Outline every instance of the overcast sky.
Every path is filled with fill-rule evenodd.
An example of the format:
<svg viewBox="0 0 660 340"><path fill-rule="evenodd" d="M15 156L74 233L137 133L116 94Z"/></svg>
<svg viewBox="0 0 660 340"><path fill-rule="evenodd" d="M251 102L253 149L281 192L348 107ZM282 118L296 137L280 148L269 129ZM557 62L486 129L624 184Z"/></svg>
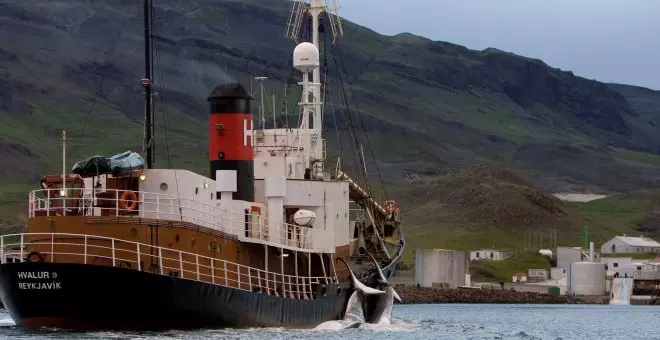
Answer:
<svg viewBox="0 0 660 340"><path fill-rule="evenodd" d="M383 34L390 35L407 32L480 50L491 47L542 60L554 67L573 71L576 75L605 82L613 82L644 86L660 90L660 0L447 0L339 0L341 16Z"/></svg>

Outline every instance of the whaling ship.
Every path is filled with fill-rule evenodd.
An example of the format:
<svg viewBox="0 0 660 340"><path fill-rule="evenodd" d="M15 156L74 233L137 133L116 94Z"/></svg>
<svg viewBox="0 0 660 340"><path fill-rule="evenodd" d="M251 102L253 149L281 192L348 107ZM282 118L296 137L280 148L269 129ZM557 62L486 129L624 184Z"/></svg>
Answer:
<svg viewBox="0 0 660 340"><path fill-rule="evenodd" d="M17 325L83 329L161 329L211 327L313 327L326 321L341 319L351 296L360 287L376 287L394 274L405 244L400 224L398 207L392 199L381 204L372 198L367 185L360 185L339 167L328 172L322 125L323 106L319 43L323 23L331 29L333 39L343 35L335 3L329 5L320 0L294 2L286 35L298 40L301 21L311 21L312 41L299 43L293 52L293 65L301 76L300 124L295 128L253 128L252 95L238 82L217 86L209 95L208 137L210 168L209 177L185 170L154 168L152 144L151 1L144 0L146 77L141 81L145 89L145 154L129 152L110 157L95 156L75 164L71 171L43 177L40 190L29 192L29 217L26 233L1 236L0 298ZM366 320L375 308L366 297L362 303ZM352 214L351 204L359 206L360 214Z"/></svg>

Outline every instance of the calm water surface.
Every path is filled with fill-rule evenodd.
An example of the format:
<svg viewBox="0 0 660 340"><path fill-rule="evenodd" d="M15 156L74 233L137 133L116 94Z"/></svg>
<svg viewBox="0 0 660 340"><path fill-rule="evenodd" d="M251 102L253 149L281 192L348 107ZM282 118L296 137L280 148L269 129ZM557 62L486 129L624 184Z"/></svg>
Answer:
<svg viewBox="0 0 660 340"><path fill-rule="evenodd" d="M660 306L559 305L470 305L447 304L443 305L396 305L394 311L393 325L383 326L364 325L360 328L337 332L326 331L275 329L176 331L153 333L121 333L109 332L75 333L49 329L27 331L16 328L5 310L0 310L0 338L7 339L189 339L321 339L325 340L372 339L384 340L389 339L561 339L660 339Z"/></svg>

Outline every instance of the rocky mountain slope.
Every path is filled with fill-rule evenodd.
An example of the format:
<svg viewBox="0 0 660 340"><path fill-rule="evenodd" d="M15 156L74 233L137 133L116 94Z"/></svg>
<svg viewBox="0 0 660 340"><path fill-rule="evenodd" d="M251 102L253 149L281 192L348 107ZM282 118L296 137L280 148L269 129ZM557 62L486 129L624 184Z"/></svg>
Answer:
<svg viewBox="0 0 660 340"><path fill-rule="evenodd" d="M339 65L345 66L344 82L354 116L359 106L364 127L383 174L392 182L418 175L433 175L441 166L492 163L516 169L534 183L557 191L584 188L619 191L656 185L660 175L660 135L655 132L657 116L654 110L660 94L651 90L596 82L548 66L544 62L493 49L479 51L407 34L386 37L353 23L344 22L346 34L336 49L325 49L332 85L339 85ZM138 0L91 1L87 0L29 1L9 0L0 3L0 25L4 38L0 40L0 161L1 182L33 180L45 171L60 169L58 138L64 128L71 138L71 162L95 154L107 154L130 149L141 150L143 109L140 82L142 75L142 6ZM233 79L249 84L252 76L268 76L267 89L278 94L275 107L279 120L297 121L295 116L282 117L284 81L291 75L291 54L294 43L284 38L289 3L282 0L161 0L156 0L154 14L156 43L155 70L158 167L173 165L206 171L205 98L214 85ZM338 142L333 126L336 119L344 137L346 124L340 90L334 90L328 94L328 143L334 153L350 154L347 141ZM289 88L289 108L292 113L297 93ZM171 136L165 139L165 127Z"/></svg>

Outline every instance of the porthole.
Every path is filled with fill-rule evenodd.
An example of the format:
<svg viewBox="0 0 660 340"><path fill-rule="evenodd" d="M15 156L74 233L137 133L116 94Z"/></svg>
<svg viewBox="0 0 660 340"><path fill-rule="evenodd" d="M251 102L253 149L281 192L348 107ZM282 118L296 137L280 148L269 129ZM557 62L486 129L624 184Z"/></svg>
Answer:
<svg viewBox="0 0 660 340"><path fill-rule="evenodd" d="M216 249L216 247L217 245L215 241L210 241L208 246L208 250L212 250Z"/></svg>
<svg viewBox="0 0 660 340"><path fill-rule="evenodd" d="M193 238L191 244L192 247L195 247L196 245L196 240L197 239Z"/></svg>
<svg viewBox="0 0 660 340"><path fill-rule="evenodd" d="M199 192L199 188L197 186L195 189L195 194L196 196Z"/></svg>
<svg viewBox="0 0 660 340"><path fill-rule="evenodd" d="M180 237L177 233L175 236L175 241L177 244L180 240Z"/></svg>
<svg viewBox="0 0 660 340"><path fill-rule="evenodd" d="M166 191L168 188L168 187L167 183L164 183L164 182L160 184L160 188L162 191Z"/></svg>
<svg viewBox="0 0 660 340"><path fill-rule="evenodd" d="M136 228L131 228L130 233L132 237L136 237L137 236L137 232Z"/></svg>

